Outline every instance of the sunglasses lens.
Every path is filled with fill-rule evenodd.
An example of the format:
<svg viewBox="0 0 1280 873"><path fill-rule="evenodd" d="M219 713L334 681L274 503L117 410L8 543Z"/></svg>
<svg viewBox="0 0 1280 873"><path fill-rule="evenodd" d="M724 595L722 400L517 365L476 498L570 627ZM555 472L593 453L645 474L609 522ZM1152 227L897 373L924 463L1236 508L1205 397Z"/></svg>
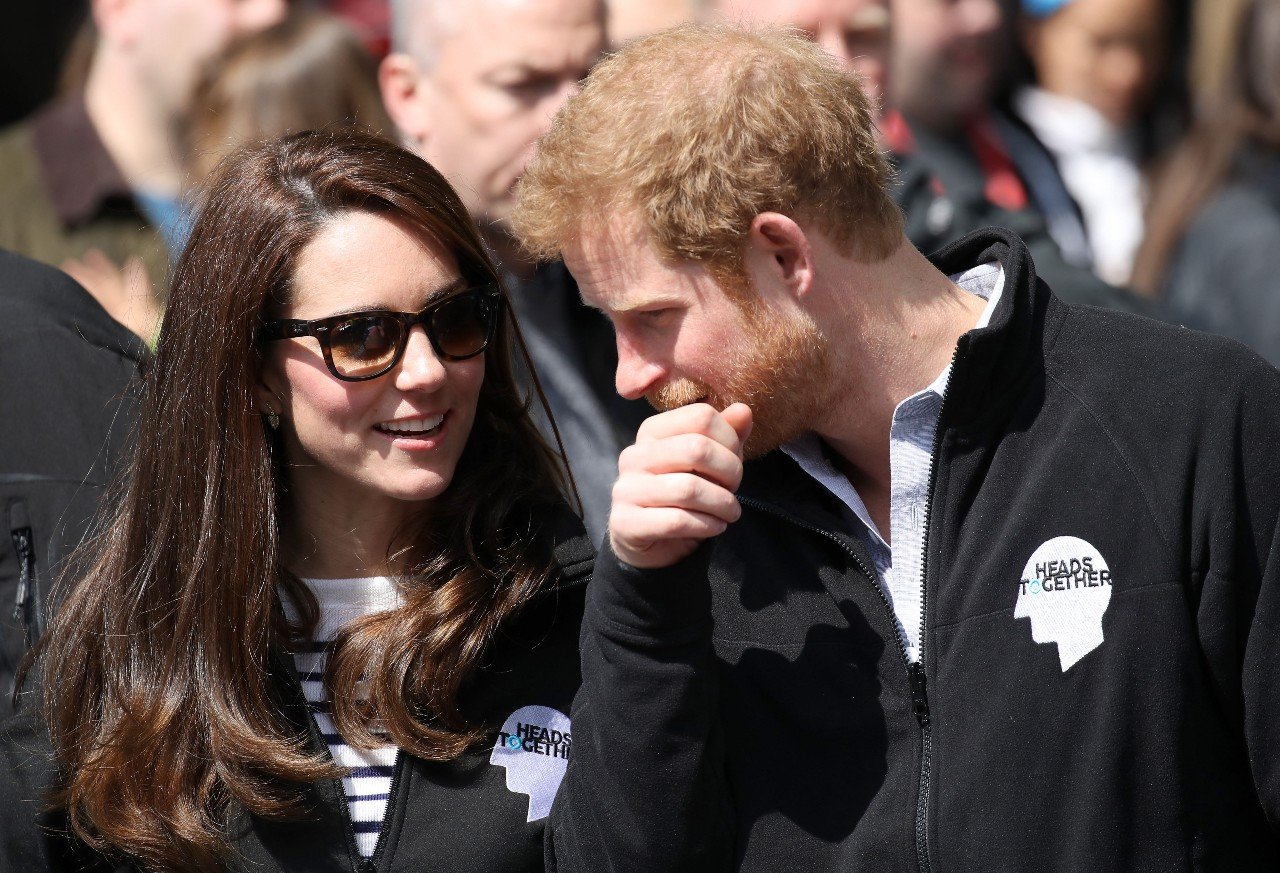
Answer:
<svg viewBox="0 0 1280 873"><path fill-rule="evenodd" d="M489 295L482 292L463 294L445 301L430 313L430 329L441 351L450 358L459 359L471 357L483 351L489 338L497 311L496 304Z"/></svg>
<svg viewBox="0 0 1280 873"><path fill-rule="evenodd" d="M330 352L334 366L341 375L353 377L368 376L386 368L394 358L401 338L402 326L398 319L382 316L358 316L339 323L331 329L329 338Z"/></svg>

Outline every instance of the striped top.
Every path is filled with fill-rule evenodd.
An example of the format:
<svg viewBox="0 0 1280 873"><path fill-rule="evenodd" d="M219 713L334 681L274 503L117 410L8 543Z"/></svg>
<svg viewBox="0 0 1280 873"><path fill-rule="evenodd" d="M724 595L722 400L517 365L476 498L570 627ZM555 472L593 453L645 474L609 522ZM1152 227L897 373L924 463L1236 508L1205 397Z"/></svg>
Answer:
<svg viewBox="0 0 1280 873"><path fill-rule="evenodd" d="M387 576L359 579L303 579L319 603L321 616L313 641L294 652L294 658L304 694L334 761L348 770L342 780L358 850L365 859L373 856L387 807L398 748L390 744L371 750L354 749L346 744L334 724L323 680L329 647L343 626L354 619L397 607L401 601L393 580ZM285 613L291 621L297 621L298 613L288 596L282 598Z"/></svg>

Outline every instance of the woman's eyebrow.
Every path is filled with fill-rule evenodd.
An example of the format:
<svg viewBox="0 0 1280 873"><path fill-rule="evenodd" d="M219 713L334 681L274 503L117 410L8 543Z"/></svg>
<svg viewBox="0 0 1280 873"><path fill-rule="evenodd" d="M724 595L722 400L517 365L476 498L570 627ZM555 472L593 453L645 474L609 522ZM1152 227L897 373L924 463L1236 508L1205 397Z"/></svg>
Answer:
<svg viewBox="0 0 1280 873"><path fill-rule="evenodd" d="M423 307L430 305L433 302L465 288L469 285L465 278L461 276L451 282L441 287L428 292L424 301Z"/></svg>
<svg viewBox="0 0 1280 873"><path fill-rule="evenodd" d="M373 303L341 310L324 316L305 320L316 321L370 312L396 312L401 311L394 307L379 301ZM422 305L418 307L419 311L437 300L464 288L467 284L463 276L445 285L429 291L424 297Z"/></svg>

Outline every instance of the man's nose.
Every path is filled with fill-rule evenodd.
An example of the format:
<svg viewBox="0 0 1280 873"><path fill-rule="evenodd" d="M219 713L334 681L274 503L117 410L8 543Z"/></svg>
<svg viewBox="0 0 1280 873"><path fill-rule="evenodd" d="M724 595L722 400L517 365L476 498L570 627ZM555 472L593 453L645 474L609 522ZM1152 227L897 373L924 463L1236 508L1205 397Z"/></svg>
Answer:
<svg viewBox="0 0 1280 873"><path fill-rule="evenodd" d="M986 36L998 30L1002 25L1004 14L997 0L960 0L955 9L962 33L967 36Z"/></svg>
<svg viewBox="0 0 1280 873"><path fill-rule="evenodd" d="M436 355L421 325L415 325L410 332L404 354L397 368L395 378L396 387L402 390L434 390L442 385L447 374L444 364Z"/></svg>
<svg viewBox="0 0 1280 873"><path fill-rule="evenodd" d="M618 357L615 385L618 394L627 399L640 399L664 377L666 369L654 361L648 359L623 338L619 336L617 345Z"/></svg>

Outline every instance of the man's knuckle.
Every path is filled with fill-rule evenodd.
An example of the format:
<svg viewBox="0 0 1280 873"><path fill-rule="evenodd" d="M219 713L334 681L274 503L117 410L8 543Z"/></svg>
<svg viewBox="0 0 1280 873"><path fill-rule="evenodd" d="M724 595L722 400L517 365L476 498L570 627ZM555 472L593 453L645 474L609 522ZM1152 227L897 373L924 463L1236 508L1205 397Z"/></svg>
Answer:
<svg viewBox="0 0 1280 873"><path fill-rule="evenodd" d="M679 478L675 484L675 495L677 500L683 503L693 502L699 497L699 484L696 477L686 475Z"/></svg>
<svg viewBox="0 0 1280 873"><path fill-rule="evenodd" d="M700 429L704 430L708 430L713 426L715 421L719 414L714 408L708 404L699 404L695 407L696 413L695 420Z"/></svg>

